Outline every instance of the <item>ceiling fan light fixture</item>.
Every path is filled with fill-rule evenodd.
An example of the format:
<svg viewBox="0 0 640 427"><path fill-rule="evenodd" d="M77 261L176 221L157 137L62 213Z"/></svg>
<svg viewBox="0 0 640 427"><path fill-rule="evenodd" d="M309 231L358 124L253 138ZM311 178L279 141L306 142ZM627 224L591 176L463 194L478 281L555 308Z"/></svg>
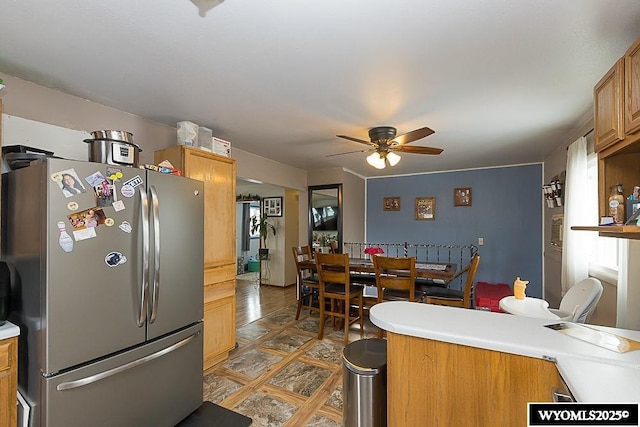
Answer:
<svg viewBox="0 0 640 427"><path fill-rule="evenodd" d="M373 152L373 153L369 155L366 159L368 164L372 166L377 169L384 169L386 165L385 164L385 159L377 152Z"/></svg>
<svg viewBox="0 0 640 427"><path fill-rule="evenodd" d="M393 167L394 166L401 160L401 156L393 152L389 152L388 154L387 152L386 158L391 166Z"/></svg>

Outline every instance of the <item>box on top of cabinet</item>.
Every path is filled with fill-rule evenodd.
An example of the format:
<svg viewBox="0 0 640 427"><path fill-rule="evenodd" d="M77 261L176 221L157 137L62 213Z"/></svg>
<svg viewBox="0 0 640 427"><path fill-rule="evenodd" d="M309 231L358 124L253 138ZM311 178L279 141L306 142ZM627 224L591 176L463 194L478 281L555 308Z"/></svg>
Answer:
<svg viewBox="0 0 640 427"><path fill-rule="evenodd" d="M213 153L228 157L232 157L230 152L231 148L231 142L216 137L212 137Z"/></svg>

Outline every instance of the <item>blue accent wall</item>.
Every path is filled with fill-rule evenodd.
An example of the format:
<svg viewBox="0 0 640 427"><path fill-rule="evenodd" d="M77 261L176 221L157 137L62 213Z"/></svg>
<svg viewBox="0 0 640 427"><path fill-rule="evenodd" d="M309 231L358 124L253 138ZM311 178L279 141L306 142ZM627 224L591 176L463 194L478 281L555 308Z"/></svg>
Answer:
<svg viewBox="0 0 640 427"><path fill-rule="evenodd" d="M542 176L542 164L529 165L395 177L367 179L367 219L366 230L367 242L382 243L402 242L432 244L478 245L478 237L484 238L484 245L478 247L481 260L475 281L512 284L518 275L522 280L529 280L527 295L542 298L542 200L541 196ZM415 197L436 197L435 221L415 220ZM453 195L455 187L472 187L472 206L454 207ZM401 197L401 211L383 211L383 197Z"/></svg>

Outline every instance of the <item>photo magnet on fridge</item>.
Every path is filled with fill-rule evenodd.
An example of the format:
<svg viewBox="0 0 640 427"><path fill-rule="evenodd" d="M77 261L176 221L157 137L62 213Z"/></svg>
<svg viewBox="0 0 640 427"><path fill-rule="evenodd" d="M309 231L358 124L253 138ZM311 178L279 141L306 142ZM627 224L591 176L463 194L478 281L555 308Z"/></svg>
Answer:
<svg viewBox="0 0 640 427"><path fill-rule="evenodd" d="M77 174L73 168L71 169L65 170L51 174L51 179L57 183L60 189L67 198L78 194L85 193L86 190Z"/></svg>
<svg viewBox="0 0 640 427"><path fill-rule="evenodd" d="M101 172L97 171L92 174L86 177L85 180L90 186L95 188L98 185L102 183L106 180L104 176Z"/></svg>
<svg viewBox="0 0 640 427"><path fill-rule="evenodd" d="M108 182L109 181L104 180L99 184L93 187L96 198L96 205L100 207L106 207L111 206L116 200L117 202L117 197L115 189L115 185Z"/></svg>

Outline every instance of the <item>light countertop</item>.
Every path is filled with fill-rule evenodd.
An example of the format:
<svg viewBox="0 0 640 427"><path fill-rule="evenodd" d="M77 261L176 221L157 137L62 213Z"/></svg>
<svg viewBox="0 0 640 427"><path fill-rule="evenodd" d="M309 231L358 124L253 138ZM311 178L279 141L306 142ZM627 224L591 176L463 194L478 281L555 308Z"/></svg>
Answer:
<svg viewBox="0 0 640 427"><path fill-rule="evenodd" d="M514 354L557 361L558 369L574 396L581 401L607 401L628 402L629 396L635 396L634 401L640 401L640 381L640 351L618 353L544 327L559 321L483 311L407 302L386 302L372 306L370 313L371 322L388 331L400 334ZM640 341L640 332L628 330L587 325L597 329ZM617 392L601 393L596 390L606 379L608 374L616 371L616 383L611 385ZM635 394L627 394L631 388L635 389Z"/></svg>
<svg viewBox="0 0 640 427"><path fill-rule="evenodd" d="M0 340L1 340L14 337L19 335L20 331L19 327L9 322L5 322L1 327L0 325Z"/></svg>

